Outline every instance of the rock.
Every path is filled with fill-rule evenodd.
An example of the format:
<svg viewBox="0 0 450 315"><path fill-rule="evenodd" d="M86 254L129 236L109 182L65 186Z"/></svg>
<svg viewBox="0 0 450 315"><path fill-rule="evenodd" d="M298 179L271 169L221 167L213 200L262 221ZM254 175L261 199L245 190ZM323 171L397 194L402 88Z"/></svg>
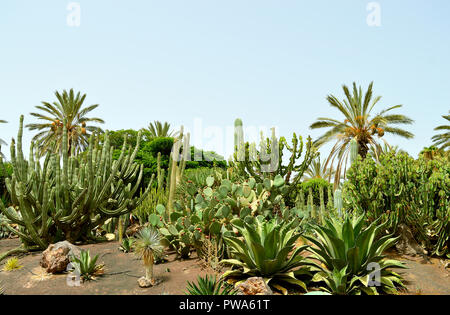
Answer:
<svg viewBox="0 0 450 315"><path fill-rule="evenodd" d="M139 287L144 288L146 288L154 286L160 283L162 281L158 279L149 279L144 276L140 278L137 281L139 285Z"/></svg>
<svg viewBox="0 0 450 315"><path fill-rule="evenodd" d="M106 235L105 233L105 238L109 241L114 241L116 237L114 233L107 233Z"/></svg>
<svg viewBox="0 0 450 315"><path fill-rule="evenodd" d="M425 250L418 244L414 238L413 234L409 227L404 224L400 224L398 227L398 232L400 236L397 242L396 247L397 251L401 253L401 254L413 256L419 255L424 256L428 254L426 250Z"/></svg>
<svg viewBox="0 0 450 315"><path fill-rule="evenodd" d="M47 273L53 273L51 274L60 273L66 271L67 266L70 261L70 255L79 256L80 252L79 248L72 244L67 241L63 241L51 245L42 253L42 257L40 263L41 267L45 269Z"/></svg>
<svg viewBox="0 0 450 315"><path fill-rule="evenodd" d="M270 288L261 277L253 277L249 278L244 282L240 284L236 287L237 290L239 295L273 295L273 293L271 289Z"/></svg>

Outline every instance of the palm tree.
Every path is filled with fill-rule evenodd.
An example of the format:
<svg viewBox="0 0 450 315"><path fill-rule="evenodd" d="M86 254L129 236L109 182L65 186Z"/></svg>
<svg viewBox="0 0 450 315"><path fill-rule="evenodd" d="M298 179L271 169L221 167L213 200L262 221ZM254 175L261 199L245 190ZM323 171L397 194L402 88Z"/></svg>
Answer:
<svg viewBox="0 0 450 315"><path fill-rule="evenodd" d="M397 154L402 153L406 153L405 151L401 149L400 150L398 146L391 146L388 142L383 139L384 143L383 145L377 144L373 146L370 146L369 153L375 160L375 161L379 161L380 156L390 153Z"/></svg>
<svg viewBox="0 0 450 315"><path fill-rule="evenodd" d="M450 147L450 125L442 125L437 127L433 130L439 131L437 130L442 130L446 131L446 132L433 136L432 139L435 145L441 147L439 148L443 150L449 147ZM449 122L450 122L450 115L443 115L442 117L445 119Z"/></svg>
<svg viewBox="0 0 450 315"><path fill-rule="evenodd" d="M27 124L28 129L41 131L32 138L37 144L42 155L55 143L55 152L60 151L62 147L63 122L66 121L68 137L68 146L69 154L76 154L84 150L88 145L90 133L103 133L101 128L94 126L88 126L87 123L105 123L101 118L89 118L85 116L100 105L96 104L82 108L86 95L79 92L75 95L72 88L68 93L65 89L61 95L57 90L55 93L57 100L51 104L47 102L42 102L43 106L37 106L35 107L45 113L31 113L31 115L45 121L44 123Z"/></svg>
<svg viewBox="0 0 450 315"><path fill-rule="evenodd" d="M160 243L162 238L157 230L151 227L143 227L137 235L137 239L134 243L135 252L139 257L143 259L144 265L146 269L146 273L145 278L152 283L154 283L153 272L153 268L155 257L161 257L163 253L164 246Z"/></svg>
<svg viewBox="0 0 450 315"><path fill-rule="evenodd" d="M317 157L317 158L312 161L308 168L305 172L305 174L303 177L304 180L307 180L316 178L320 178L326 180L330 180L332 175L333 176L335 172L331 168L327 168L325 163L320 161L320 156Z"/></svg>
<svg viewBox="0 0 450 315"><path fill-rule="evenodd" d="M149 124L148 129L152 138L161 137L175 137L176 135L177 134L172 131L170 131L170 125L168 122L164 122L164 124L163 124L159 121L153 121L155 122Z"/></svg>
<svg viewBox="0 0 450 315"><path fill-rule="evenodd" d="M346 85L342 86L346 97L341 103L335 95L330 95L326 98L331 106L338 109L345 117L345 121L329 118L320 118L310 126L311 129L324 128L331 128L315 141L315 145L319 146L332 140L336 139L336 143L333 147L327 160L326 165L330 162L332 166L335 158L337 158L338 162L335 175L335 185L339 184L341 171L344 165L344 177L350 146L350 140L355 139L358 145L358 154L365 159L370 146L375 146L378 142L375 135L379 138L383 137L385 133L388 133L401 136L405 138L413 138L413 134L403 129L391 125L406 124L411 124L413 120L403 115L397 114L387 114L393 110L402 107L402 105L396 105L383 110L377 114L372 116L371 113L374 107L380 100L382 96L372 97L373 82L371 82L364 96L361 87L357 88L356 83L353 83L353 94Z"/></svg>
<svg viewBox="0 0 450 315"><path fill-rule="evenodd" d="M1 151L1 146L4 144L6 144L6 142L0 138L0 157L3 158L4 158L4 156L2 152ZM8 122L4 120L0 120L0 123L6 123Z"/></svg>

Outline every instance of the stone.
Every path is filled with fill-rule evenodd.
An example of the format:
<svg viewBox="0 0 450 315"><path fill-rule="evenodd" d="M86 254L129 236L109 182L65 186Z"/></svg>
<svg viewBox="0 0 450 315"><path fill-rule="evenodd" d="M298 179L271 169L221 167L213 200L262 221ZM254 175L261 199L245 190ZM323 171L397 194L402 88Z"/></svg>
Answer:
<svg viewBox="0 0 450 315"><path fill-rule="evenodd" d="M137 280L139 287L144 288L146 288L154 286L160 283L162 281L159 279L154 279L156 278L150 279L149 279L144 276Z"/></svg>
<svg viewBox="0 0 450 315"><path fill-rule="evenodd" d="M425 256L428 254L427 251L422 248L416 241L410 228L404 224L400 224L398 227L398 233L400 236L396 244L396 248L398 252L405 255L416 256L416 255Z"/></svg>
<svg viewBox="0 0 450 315"><path fill-rule="evenodd" d="M236 289L237 290L239 295L273 295L273 293L269 286L265 283L264 279L260 277L251 277L237 286Z"/></svg>
<svg viewBox="0 0 450 315"><path fill-rule="evenodd" d="M70 255L78 256L80 253L80 249L74 245L67 241L63 241L50 245L43 253L40 262L41 267L45 269L47 273L51 273L53 274L60 273L66 271L67 267L70 262Z"/></svg>

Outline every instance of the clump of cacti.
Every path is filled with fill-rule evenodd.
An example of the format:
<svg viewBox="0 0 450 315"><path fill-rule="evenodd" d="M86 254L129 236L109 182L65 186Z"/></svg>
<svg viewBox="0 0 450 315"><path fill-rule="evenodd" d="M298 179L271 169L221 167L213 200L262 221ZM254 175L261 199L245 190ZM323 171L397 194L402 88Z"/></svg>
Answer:
<svg viewBox="0 0 450 315"><path fill-rule="evenodd" d="M12 233L18 235L22 242L22 247L2 255L1 259L12 253L40 249L46 249L49 244L65 239L71 242L86 241L95 239L94 230L110 218L116 218L133 210L144 199L149 188L139 197L135 196L143 175L143 167L133 162L139 147L139 137L134 151L127 147L125 139L118 161L113 159L113 149L110 145L107 133L102 147L94 143L95 138L91 136L88 149L81 155L71 155L68 151L69 147L67 133L64 124L62 156L52 150L48 151L42 164L32 142L28 161L24 157L22 146L23 124L23 117L21 115L17 143L13 140L11 144L11 163L13 167L13 173L11 177L6 179L6 185L11 198L12 205L18 205L18 211L12 207L7 207L0 201L0 209L7 218L11 224L17 224L18 229L9 228Z"/></svg>
<svg viewBox="0 0 450 315"><path fill-rule="evenodd" d="M405 153L390 152L380 156L378 162L371 159L358 160L353 163L347 174L347 180L343 186L344 205L346 209L366 214L367 218L371 223L381 217L383 222L388 221L387 227L390 232L396 232L400 224L404 224L410 228L415 239L434 255L449 256L450 240L450 185L450 165L447 161L438 159L430 161L422 157L416 160Z"/></svg>
<svg viewBox="0 0 450 315"><path fill-rule="evenodd" d="M159 227L166 243L176 250L179 256L187 257L193 249L200 251L205 236L220 238L234 232L230 222L237 217L250 222L257 216L268 218L276 218L284 221L297 215L296 209L290 209L284 204L283 195L287 188L282 176L276 176L274 180L265 179L263 183L257 183L255 179L250 178L246 181L233 183L228 179L217 180L212 176L206 178L204 187L198 188L190 182L186 188L186 196L173 204L174 210L170 212L169 218L166 214L166 208L162 205L156 206L156 213L151 215L150 223L155 227Z"/></svg>
<svg viewBox="0 0 450 315"><path fill-rule="evenodd" d="M290 145L284 136L279 138L275 135L275 131L273 128L271 138L265 138L261 132L261 139L258 150L255 143L244 142L242 122L239 118L235 122L235 146L234 159L231 164L243 178L253 177L259 183L263 183L265 179L273 180L277 177L281 176L288 188L285 196L289 196L296 188L308 167L318 154L309 136L305 147L302 137L298 136L294 133ZM284 151L290 152L289 161L287 165L282 165ZM303 160L299 161L304 153Z"/></svg>

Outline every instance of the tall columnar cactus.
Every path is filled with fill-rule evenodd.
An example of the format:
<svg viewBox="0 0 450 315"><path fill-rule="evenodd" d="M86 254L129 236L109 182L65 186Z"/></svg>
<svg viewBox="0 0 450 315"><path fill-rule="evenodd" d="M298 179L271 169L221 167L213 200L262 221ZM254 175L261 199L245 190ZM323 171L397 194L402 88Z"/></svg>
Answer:
<svg viewBox="0 0 450 315"><path fill-rule="evenodd" d="M319 186L320 200L320 207L319 220L322 225L324 214L325 216L325 207L324 194L324 190L323 186Z"/></svg>
<svg viewBox="0 0 450 315"><path fill-rule="evenodd" d="M241 119L237 118L235 121L234 126L234 151L236 155L236 159L239 161L243 161L245 158L245 149L244 144L245 146L243 128L243 123Z"/></svg>
<svg viewBox="0 0 450 315"><path fill-rule="evenodd" d="M358 143L354 137L350 142L350 159L351 165L357 159L358 153Z"/></svg>
<svg viewBox="0 0 450 315"><path fill-rule="evenodd" d="M190 148L189 144L190 136L188 132L185 136L183 133L183 126L180 130L179 137L175 141L173 145L170 157L168 175L169 173L169 193L168 204L166 208L166 216L170 219L170 213L173 212L173 207L174 199L176 188L180 181L183 175L187 160L190 160Z"/></svg>
<svg viewBox="0 0 450 315"><path fill-rule="evenodd" d="M102 147L94 145L94 137L91 136L88 150L79 156L69 156L66 123L63 132L63 145L62 156L49 150L42 165L38 157L38 152L33 149L35 144L31 143L28 162L24 157L22 147L23 123L23 116L21 116L17 142L17 148L13 139L11 146L11 163L13 167L13 173L11 177L6 179L6 185L13 205L18 206L18 212L12 207L6 208L0 201L0 209L10 222L19 226L18 230L9 227L10 231L19 236L23 244L20 250L25 251L36 249L44 249L51 243L65 239L71 242L94 240L93 230L102 225L108 218L116 218L133 210L145 198L151 184L140 197L135 197L143 175L143 166L133 162L139 148L140 134L134 152L127 148L125 140L118 160L113 160L113 149L110 145L107 133Z"/></svg>
<svg viewBox="0 0 450 315"><path fill-rule="evenodd" d="M309 213L311 218L315 219L317 218L316 215L315 207L313 199L313 194L312 189L310 186L308 196L308 200L307 204L308 210Z"/></svg>
<svg viewBox="0 0 450 315"><path fill-rule="evenodd" d="M327 201L327 207L328 211L332 211L334 208L333 198L332 193L332 189L331 187L327 187L328 200Z"/></svg>
<svg viewBox="0 0 450 315"><path fill-rule="evenodd" d="M343 205L342 192L340 189L336 189L334 193L334 206L337 211L338 215L341 216L342 216L342 209Z"/></svg>

